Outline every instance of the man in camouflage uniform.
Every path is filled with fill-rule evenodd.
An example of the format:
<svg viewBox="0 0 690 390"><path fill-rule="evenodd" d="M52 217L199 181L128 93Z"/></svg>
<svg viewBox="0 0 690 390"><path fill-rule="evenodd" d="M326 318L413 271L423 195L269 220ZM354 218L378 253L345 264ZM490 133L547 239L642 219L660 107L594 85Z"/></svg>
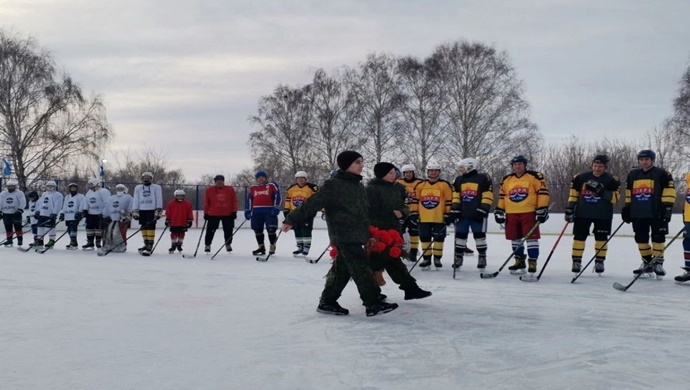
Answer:
<svg viewBox="0 0 690 390"><path fill-rule="evenodd" d="M380 289L375 281L364 246L369 238L369 230L368 207L366 191L361 182L362 178L361 173L364 165L362 157L359 153L352 151L345 151L336 156L339 169L335 176L325 182L321 189L310 198L301 206L295 209L287 216L282 228L283 233L289 231L292 227L312 217L323 208L328 216L328 231L331 244L337 249L338 253L326 278L326 283L316 311L325 314L346 315L350 312L339 305L337 301L351 277L356 284L368 316L389 312L397 308L397 304L384 302L379 299Z"/></svg>

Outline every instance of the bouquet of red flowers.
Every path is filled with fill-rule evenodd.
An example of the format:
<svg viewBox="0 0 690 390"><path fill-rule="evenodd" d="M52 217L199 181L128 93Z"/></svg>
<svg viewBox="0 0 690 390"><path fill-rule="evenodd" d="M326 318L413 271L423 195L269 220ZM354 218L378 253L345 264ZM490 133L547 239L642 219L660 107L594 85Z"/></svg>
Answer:
<svg viewBox="0 0 690 390"><path fill-rule="evenodd" d="M402 256L407 255L403 249L404 240L398 231L394 229L385 230L370 226L369 230L371 237L366 243L367 253L370 255L377 254L394 259L400 258ZM336 247L332 246L329 254L332 259L336 257L338 252Z"/></svg>

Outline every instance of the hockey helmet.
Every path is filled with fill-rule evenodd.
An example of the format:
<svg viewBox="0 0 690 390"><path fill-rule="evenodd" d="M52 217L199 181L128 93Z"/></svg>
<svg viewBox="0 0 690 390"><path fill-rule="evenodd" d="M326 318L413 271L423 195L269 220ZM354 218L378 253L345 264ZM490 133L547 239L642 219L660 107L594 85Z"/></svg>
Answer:
<svg viewBox="0 0 690 390"><path fill-rule="evenodd" d="M48 188L56 189L57 187L57 186L56 182L51 180L51 181L46 182L45 186L48 190Z"/></svg>
<svg viewBox="0 0 690 390"><path fill-rule="evenodd" d="M467 172L474 170L477 166L478 164L476 159L474 158L465 158L460 161L458 165L459 169L461 167L466 169Z"/></svg>
<svg viewBox="0 0 690 390"><path fill-rule="evenodd" d="M185 194L184 190L180 189L174 191L174 195L175 197L179 196L183 196L184 198Z"/></svg>
<svg viewBox="0 0 690 390"><path fill-rule="evenodd" d="M27 196L30 200L34 201L38 200L39 197L37 192L36 191L32 191L28 193Z"/></svg>
<svg viewBox="0 0 690 390"><path fill-rule="evenodd" d="M527 165L528 161L526 157L522 155L518 155L514 157L513 157L510 162L511 165L515 163L521 162Z"/></svg>
<svg viewBox="0 0 690 390"><path fill-rule="evenodd" d="M118 192L126 193L127 191L127 187L123 184L117 184L115 187L115 191Z"/></svg>
<svg viewBox="0 0 690 390"><path fill-rule="evenodd" d="M149 171L147 171L141 174L142 179L146 177L149 177L151 181L152 179L153 181L153 174Z"/></svg>
<svg viewBox="0 0 690 390"><path fill-rule="evenodd" d="M14 179L11 179L6 182L6 186L9 188L10 187L17 187L18 185L18 181Z"/></svg>
<svg viewBox="0 0 690 390"><path fill-rule="evenodd" d="M637 154L637 158L638 160L642 158L649 158L653 161L655 161L656 157L656 153L653 150L649 149L644 149L646 150L642 150Z"/></svg>
<svg viewBox="0 0 690 390"><path fill-rule="evenodd" d="M401 171L403 173L410 171L414 172L417 169L411 164L406 164L402 166Z"/></svg>
<svg viewBox="0 0 690 390"><path fill-rule="evenodd" d="M295 173L295 178L303 178L307 179L308 177L307 173L304 171L299 171Z"/></svg>
<svg viewBox="0 0 690 390"><path fill-rule="evenodd" d="M255 173L255 177L257 180L260 176L261 177L267 178L267 173L265 171L261 170L260 170Z"/></svg>
<svg viewBox="0 0 690 390"><path fill-rule="evenodd" d="M610 160L608 156L604 154L598 154L593 158L592 163L598 163L606 165L608 165L608 164Z"/></svg>
<svg viewBox="0 0 690 390"><path fill-rule="evenodd" d="M434 162L431 161L427 163L426 170L441 170L441 165L437 162L434 161Z"/></svg>
<svg viewBox="0 0 690 390"><path fill-rule="evenodd" d="M78 188L78 184L77 184L73 182L68 184L68 189L71 189L73 187Z"/></svg>
<svg viewBox="0 0 690 390"><path fill-rule="evenodd" d="M100 179L96 178L91 178L93 179L89 179L88 183L90 187L94 188L92 187L100 186Z"/></svg>

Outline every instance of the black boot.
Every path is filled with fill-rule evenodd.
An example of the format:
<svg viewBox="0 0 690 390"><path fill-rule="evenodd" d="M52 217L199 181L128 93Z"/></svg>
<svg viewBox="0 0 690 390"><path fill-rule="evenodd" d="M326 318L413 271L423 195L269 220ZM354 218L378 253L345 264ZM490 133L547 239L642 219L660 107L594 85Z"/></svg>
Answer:
<svg viewBox="0 0 690 390"><path fill-rule="evenodd" d="M324 302L320 302L318 306L316 311L323 314L340 315L348 315L350 311L342 307L336 302L328 303Z"/></svg>
<svg viewBox="0 0 690 390"><path fill-rule="evenodd" d="M370 306L366 307L366 316L375 316L375 315L387 313L396 309L400 306L395 303L389 303L380 301Z"/></svg>
<svg viewBox="0 0 690 390"><path fill-rule="evenodd" d="M173 254L177 248L177 247L176 243L172 243L171 246L168 251L170 253L168 254Z"/></svg>
<svg viewBox="0 0 690 390"><path fill-rule="evenodd" d="M422 290L416 283L412 285L405 288L399 287L401 289L405 292L404 299L407 300L420 299L428 297L433 294L429 291Z"/></svg>
<svg viewBox="0 0 690 390"><path fill-rule="evenodd" d="M176 246L179 253L180 251L180 254L183 250L182 246L182 242L178 242Z"/></svg>

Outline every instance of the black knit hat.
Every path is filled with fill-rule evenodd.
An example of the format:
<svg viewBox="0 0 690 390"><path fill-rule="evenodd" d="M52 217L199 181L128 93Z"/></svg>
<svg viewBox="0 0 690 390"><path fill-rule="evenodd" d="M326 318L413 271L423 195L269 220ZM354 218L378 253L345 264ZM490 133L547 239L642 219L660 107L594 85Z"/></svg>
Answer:
<svg viewBox="0 0 690 390"><path fill-rule="evenodd" d="M342 171L346 171L354 161L359 158L363 158L361 154L357 152L348 150L340 153L337 157L337 165Z"/></svg>
<svg viewBox="0 0 690 390"><path fill-rule="evenodd" d="M381 179L388 174L391 170L395 169L394 165L388 162L378 162L374 167L374 173L376 177L377 178Z"/></svg>

